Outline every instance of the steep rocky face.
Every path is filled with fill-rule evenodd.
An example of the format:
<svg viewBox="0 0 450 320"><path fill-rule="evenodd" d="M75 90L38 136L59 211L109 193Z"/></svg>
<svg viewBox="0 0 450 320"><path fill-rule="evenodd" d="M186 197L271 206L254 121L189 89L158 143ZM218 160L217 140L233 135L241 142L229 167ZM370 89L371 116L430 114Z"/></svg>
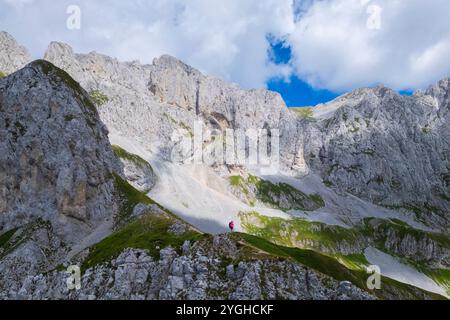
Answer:
<svg viewBox="0 0 450 320"><path fill-rule="evenodd" d="M19 71L0 81L0 230L4 231L30 223L39 218L51 222L55 232L59 234L68 241L78 239L113 215L117 210L113 195L115 188L112 173L114 169L120 170L120 165L113 154L107 138L107 129L100 121L96 110L86 93L78 84L63 71L44 61L35 61Z"/></svg>
<svg viewBox="0 0 450 320"><path fill-rule="evenodd" d="M126 63L95 53L83 55L74 53L68 45L54 42L48 48L45 58L66 70L92 94L101 94L103 98L99 111L101 117L111 131L120 135L133 136L167 160L171 158L177 147L172 135L174 130L181 129L188 135L192 135L194 121L200 118L205 128L223 130L229 128L258 128L281 129L281 169L289 174L302 175L312 171L321 175L326 184L368 200L397 210L413 212L419 220L435 227L449 226L448 212L449 208L449 146L446 138L450 135L447 123L448 116L448 81L442 81L423 94L418 94L412 97L403 97L385 88L361 89L346 95L329 104L314 109L313 118L301 119L288 111L279 95L263 90L241 90L238 86L227 84L219 79L203 75L198 71L169 56L163 56L154 60L153 65L141 65L136 62ZM219 165L219 172L226 174L228 169ZM213 138L207 137L204 142L212 144Z"/></svg>
<svg viewBox="0 0 450 320"><path fill-rule="evenodd" d="M308 143L305 147L305 156L312 169L320 174L328 184L368 200L396 209L408 210L414 212L419 220L436 227L450 227L450 188L449 179L450 160L449 127L449 91L448 80L443 80L424 94L419 93L411 97L401 96L393 91L382 87L358 90L314 111L315 118L305 121L304 127L309 136Z"/></svg>
<svg viewBox="0 0 450 320"><path fill-rule="evenodd" d="M217 78L206 76L193 68L170 56L163 56L154 60L153 65L140 65L136 62L122 63L114 59L95 53L85 55L75 54L69 46L59 43L51 43L45 55L45 59L64 69L78 81L89 91L100 91L109 99L99 110L102 119L111 131L129 136L135 136L150 145L166 159L170 158L177 141L171 140L174 130L184 130L187 134L192 135L195 121L200 121L204 129L223 131L227 129L255 129L280 130L281 165L283 170L306 171L304 167L295 167L299 164L304 164L298 141L297 120L288 110L278 94L264 90L242 90L236 85L228 84ZM205 137L205 142L212 143L212 137ZM223 169L223 164L218 161L217 166Z"/></svg>
<svg viewBox="0 0 450 320"><path fill-rule="evenodd" d="M0 30L0 79L2 74L3 76L13 73L24 66L31 61L31 57L27 49L22 46L20 46L12 36L6 32Z"/></svg>
<svg viewBox="0 0 450 320"><path fill-rule="evenodd" d="M127 180L133 187L142 192L147 193L153 188L156 183L157 178L150 164L146 161L137 155L131 154L122 148L116 145L113 145L113 150L116 156L119 158L123 165L124 169L124 175Z"/></svg>
<svg viewBox="0 0 450 320"><path fill-rule="evenodd" d="M34 275L53 269L71 256L71 252L84 243L97 228L112 229L113 219L120 205L115 197L116 189L113 172L122 173L122 166L113 153L108 140L106 127L101 123L95 107L84 90L68 74L45 61L39 60L0 80L0 285L0 291L4 292L8 288L15 290L27 276Z"/></svg>
<svg viewBox="0 0 450 320"><path fill-rule="evenodd" d="M252 261L241 261L237 266L227 265L225 261L235 258L241 254L236 242L225 236L218 236L213 239L193 244L185 241L181 255L172 248L162 249L159 254L160 259L156 259L143 250L130 249L123 252L109 264L88 269L81 280L82 291L68 291L65 280L67 276L64 272L55 272L45 275L29 276L20 288L0 294L0 298L31 299L118 299L149 300L160 299L166 300L181 299L195 300L214 299L236 299L240 300L257 299L290 299L294 300L305 299L335 300L360 299L374 299L375 297L348 283L342 283L309 269L288 261L279 261L269 258Z"/></svg>
<svg viewBox="0 0 450 320"><path fill-rule="evenodd" d="M449 249L446 235L428 234L400 224L402 229L386 228L383 219L361 229L349 228L371 214L383 217L384 212L353 213L349 203L359 206L363 201L352 196L353 202L341 201L348 192L366 200L403 211L412 211L420 220L436 229L448 227L449 171L448 125L449 81L443 80L424 93L404 98L385 88L357 90L327 105L315 108L310 115L299 117L287 109L279 95L263 90L246 90L205 75L170 56L162 56L149 65L122 62L96 53L76 54L65 44L51 43L45 56L80 82L85 91L69 75L45 61L38 61L0 81L0 298L69 298L73 299L112 298L152 299L209 298L259 298L308 299L372 298L354 286L331 279L348 279L362 287L366 281L348 274L349 270L360 263L362 252L369 246L421 263L440 280L442 267L444 284L448 286ZM182 202L183 208L189 209L185 195L192 196L198 209L208 205L207 198L214 192L220 206L208 207L208 214L219 212L228 200L243 210L256 206L264 212L281 213L283 217L263 228L260 222L249 221L248 232L289 247L267 254L274 244L264 243L250 259L246 250L238 257L231 254L246 241L221 236L189 242L181 247L180 241L191 228L179 220L162 229L159 220L149 226L137 219L143 215L168 215L168 211L144 195L157 183L155 172L160 175L158 187L179 184L187 175L177 180L161 169L178 149L173 133L177 130L183 136L192 137L196 119L206 128L222 132L227 129L280 129L281 167L284 174L301 175L312 173L303 180L282 176L259 178L244 167L236 168L213 162L211 175L201 176L200 169L187 186L187 192L168 199ZM62 264L77 263L86 267L82 291L68 292L65 273L53 270ZM398 285L381 294L381 298L426 298L431 296L417 289ZM4 48L0 54L13 71L22 66L10 52L18 51L16 43L3 37ZM294 247L313 249L306 257L321 252L337 256L332 259L295 262L300 256ZM121 146L130 148L151 162L156 170L145 160L114 145L115 158L107 140L108 133L99 118L104 121ZM324 215L324 225L286 219L304 212L308 217ZM330 224L329 216L342 214L348 225L338 229ZM208 135L203 141L209 146L223 142ZM348 259L351 267L347 269L339 259ZM231 253L220 251L222 247L231 249ZM236 196L228 197L227 188Z"/></svg>

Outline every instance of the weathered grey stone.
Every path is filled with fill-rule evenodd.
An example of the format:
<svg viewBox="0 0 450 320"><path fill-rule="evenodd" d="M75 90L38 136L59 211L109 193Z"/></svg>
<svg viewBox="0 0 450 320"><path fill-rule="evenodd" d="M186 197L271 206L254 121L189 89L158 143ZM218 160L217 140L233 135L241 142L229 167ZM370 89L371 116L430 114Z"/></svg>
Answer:
<svg viewBox="0 0 450 320"><path fill-rule="evenodd" d="M6 32L0 30L0 72L7 75L12 73L18 70L23 67L31 61L31 56L26 48L20 46L12 36Z"/></svg>

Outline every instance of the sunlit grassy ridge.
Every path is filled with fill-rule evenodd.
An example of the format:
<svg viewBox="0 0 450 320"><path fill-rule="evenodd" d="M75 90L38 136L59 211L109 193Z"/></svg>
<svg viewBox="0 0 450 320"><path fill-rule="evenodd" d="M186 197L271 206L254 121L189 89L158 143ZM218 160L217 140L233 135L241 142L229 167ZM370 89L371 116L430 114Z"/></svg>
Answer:
<svg viewBox="0 0 450 320"><path fill-rule="evenodd" d="M179 249L186 240L194 241L200 239L203 235L191 229L181 235L176 235L169 230L172 225L176 222L173 217L166 215L148 213L136 219L94 246L90 249L90 253L83 265L84 270L88 268L99 264L106 263L117 257L121 253L128 248L142 249L147 250L150 255L159 260L159 253L160 249L168 247Z"/></svg>
<svg viewBox="0 0 450 320"><path fill-rule="evenodd" d="M170 246L176 248L180 247L186 240L195 240L201 237L201 234L186 223L186 232L181 235L177 235L169 231L170 227L176 223L180 223L179 219L174 215L159 205L144 193L139 191L133 187L126 181L119 176L115 174L116 187L116 191L120 201L120 207L116 219L117 231L92 247L89 256L85 261L83 265L84 269L103 263L107 262L116 257L127 248L145 249L153 256L159 256L159 249ZM152 205L155 212L147 212L143 215L133 219L132 214L137 204Z"/></svg>
<svg viewBox="0 0 450 320"><path fill-rule="evenodd" d="M230 185L238 190L241 194L245 196L248 203L253 206L258 200L269 206L283 211L296 210L313 211L325 206L325 202L319 194L312 194L308 195L288 184L284 183L273 183L255 176L250 175L246 178L239 176L230 176L229 179Z"/></svg>
<svg viewBox="0 0 450 320"><path fill-rule="evenodd" d="M366 281L369 275L363 265L369 264L363 255L351 255L346 257L347 261L351 261L358 267L348 267L341 263L335 258L310 250L281 246L261 238L247 234L234 234L235 239L242 239L245 243L261 250L274 256L290 259L294 261L328 276L340 281L349 281L363 290L367 291L382 299L398 299L399 296L403 299L415 299L419 300L426 299L436 299L441 300L446 298L439 295L427 292L418 288L402 283L386 277L382 277L382 286L380 290L368 290Z"/></svg>
<svg viewBox="0 0 450 320"><path fill-rule="evenodd" d="M199 232L134 188L119 176L115 176L117 193L122 200L119 215L128 219L111 235L90 248L89 253L82 266L83 270L102 264L108 264L126 249L131 248L146 250L153 258L158 259L160 250L170 246L180 253L183 244L187 239L194 245L201 246L207 250L213 246L212 236L203 234ZM348 280L366 291L366 284L367 274L364 267L368 264L363 255L357 253L346 255L332 254L328 255L314 250L290 247L291 243L287 242L283 245L278 244L278 239L269 231L277 231L282 236L290 233L283 233L283 228L299 228L305 238L313 239L331 247L342 238L349 242L358 241L358 235L352 230L342 230L338 228L318 228L317 224L297 221L291 226L287 225L281 220L263 217L263 222L256 226L263 229L267 221L267 230L257 235L234 233L228 235L237 243L239 253L232 258L226 254L222 255L215 250L221 262L218 267L223 269L224 275L226 266L231 264L236 265L241 261L248 261L265 259L274 260L285 259L293 261L340 281ZM421 299L425 297L436 299L440 297L387 278L383 278L383 289L372 293L381 298L394 298L399 296L410 299ZM155 212L147 212L139 217L132 217L133 208L140 203L156 207ZM175 224L183 224L187 227L184 233L173 233L170 228Z"/></svg>
<svg viewBox="0 0 450 320"><path fill-rule="evenodd" d="M117 145L112 145L113 152L114 152L116 156L122 159L127 160L132 162L136 165L142 168L148 168L152 171L152 168L150 164L145 160L139 156L128 152L119 146Z"/></svg>
<svg viewBox="0 0 450 320"><path fill-rule="evenodd" d="M256 212L240 212L241 223L245 231L251 234L268 240L281 245L292 247L299 247L324 251L334 251L339 252L338 248L340 243L345 241L350 245L354 245L362 240L361 234L354 230L341 227L328 225L321 223L308 221L304 219L296 218L288 220L276 217L269 217L261 215Z"/></svg>
<svg viewBox="0 0 450 320"><path fill-rule="evenodd" d="M401 221L394 219L386 220L371 218L366 218L358 225L352 228L346 228L339 226L326 224L318 222L314 222L299 218L286 219L275 217L269 217L261 215L257 212L241 212L240 215L242 226L248 233L268 239L278 244L295 247L299 246L316 249L326 249L331 252L335 251L338 252L342 243L353 246L370 244L386 251L385 243L389 234L394 235L400 240L405 238L410 237L418 241L425 240L433 241L439 246L446 249L450 249L450 237L444 234L434 233L416 229Z"/></svg>
<svg viewBox="0 0 450 320"><path fill-rule="evenodd" d="M369 264L363 253L366 247L374 247L393 256L396 256L405 263L414 267L428 276L450 293L450 271L446 269L438 269L430 266L430 262L416 255L408 258L403 257L392 251L392 247L386 244L393 239L388 239L388 235L397 239L400 243L405 239L413 239L428 243L432 241L437 246L445 250L450 248L450 240L447 235L415 229L406 223L396 219L386 220L371 218L364 219L360 225L350 228L328 225L318 222L313 222L298 218L286 219L263 216L255 212L244 212L240 214L241 224L245 231L252 235L268 240L278 245L296 248L313 250L321 253L333 259L350 270L364 272Z"/></svg>

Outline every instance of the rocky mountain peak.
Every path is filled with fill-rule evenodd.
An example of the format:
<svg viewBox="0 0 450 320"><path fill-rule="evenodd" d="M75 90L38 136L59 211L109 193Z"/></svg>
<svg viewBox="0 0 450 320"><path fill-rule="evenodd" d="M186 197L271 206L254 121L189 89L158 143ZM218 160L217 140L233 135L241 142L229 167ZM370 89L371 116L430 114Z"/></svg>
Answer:
<svg viewBox="0 0 450 320"><path fill-rule="evenodd" d="M345 279L357 279L367 265L385 261L392 265L394 255L411 259L431 276L422 282L425 273L414 274L402 285L384 282L382 291L374 293L380 298L429 297L408 284L445 296L448 288L432 279L441 279L441 269L450 266L448 242L450 182L448 113L436 107L449 101L449 81L444 80L429 90L428 95L405 97L385 87L358 89L318 108L289 111L279 94L262 89L247 90L201 72L168 55L157 57L151 65L120 61L98 53L78 54L66 43L51 42L44 59L36 61L0 80L0 298L54 299L206 299L210 298L253 299L269 298L306 299L375 298L347 282L334 280L325 275L348 275ZM193 150L178 149L172 133L189 140L195 133L194 123L200 120L202 127L220 132L229 129L277 129L280 136L280 170L268 176L247 165L225 165L220 161L192 166L173 159L173 150L188 158ZM82 291L67 292L66 273L56 267L79 264L84 272ZM231 218L236 224L236 230L254 234L201 235L201 231L215 234L226 231ZM224 143L220 136L204 135L205 148ZM409 264L393 264L404 282L403 272ZM14 56L1 53L11 67ZM14 46L10 38L4 36L7 50Z"/></svg>
<svg viewBox="0 0 450 320"><path fill-rule="evenodd" d="M72 48L72 47L65 43L52 41L49 45L45 53L44 58L44 59L49 61L52 59L64 57L65 59L74 57L75 54Z"/></svg>
<svg viewBox="0 0 450 320"><path fill-rule="evenodd" d="M26 48L18 44L16 40L8 33L0 30L0 72L4 74L8 74L12 73L21 68L26 64L31 61L31 56Z"/></svg>
<svg viewBox="0 0 450 320"><path fill-rule="evenodd" d="M445 107L450 107L450 78L446 78L441 80L426 90L425 95L428 95L434 98L437 102L438 107L444 106Z"/></svg>
<svg viewBox="0 0 450 320"><path fill-rule="evenodd" d="M152 65L157 68L164 69L174 69L178 68L190 74L195 74L200 75L200 72L194 68L186 64L180 60L170 55L165 54L161 56L154 59Z"/></svg>
<svg viewBox="0 0 450 320"><path fill-rule="evenodd" d="M0 195L0 230L16 228L40 218L50 222L68 242L73 241L113 216L117 210L117 205L113 197L115 188L113 172L121 169L113 153L107 137L108 131L101 122L97 112L87 93L67 73L44 60L38 60L0 81Z"/></svg>

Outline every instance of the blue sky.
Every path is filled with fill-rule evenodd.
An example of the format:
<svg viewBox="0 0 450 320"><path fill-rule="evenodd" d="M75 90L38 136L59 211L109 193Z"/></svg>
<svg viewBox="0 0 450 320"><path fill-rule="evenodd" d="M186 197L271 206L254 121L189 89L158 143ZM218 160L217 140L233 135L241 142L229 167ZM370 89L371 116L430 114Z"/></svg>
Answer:
<svg viewBox="0 0 450 320"><path fill-rule="evenodd" d="M288 79L278 78L272 78L267 83L267 88L270 90L275 91L281 94L286 103L290 107L295 107L314 106L318 104L327 102L339 96L339 93L321 89L315 89L310 85L295 75L290 75ZM275 43L271 43L271 46L269 56L272 62L279 64L289 64L291 61L292 55L290 47L279 41Z"/></svg>
<svg viewBox="0 0 450 320"><path fill-rule="evenodd" d="M270 90L275 91L281 94L288 107L299 107L314 106L319 104L329 102L345 92L334 92L324 89L318 89L314 88L306 82L294 74L288 77L288 79L278 78L272 78L267 83L267 88ZM272 62L276 64L289 64L291 61L292 55L290 47L285 45L282 41L275 43L271 43L271 46L269 56ZM410 90L399 90L398 92L403 95L412 95L414 91Z"/></svg>
<svg viewBox="0 0 450 320"><path fill-rule="evenodd" d="M267 84L267 89L280 93L284 100L287 106L292 107L314 106L318 104L330 101L339 96L340 94L325 90L320 90L312 88L309 84L295 76L291 76L288 83L287 81L276 79L270 80Z"/></svg>
<svg viewBox="0 0 450 320"><path fill-rule="evenodd" d="M51 40L70 44L75 52L84 53L95 51L126 61L138 60L142 63L152 63L153 59L164 54L171 55L209 75L218 77L246 88L268 88L281 93L288 106L307 106L329 101L338 95L362 87L370 87L381 84L406 94L418 89L423 89L450 75L450 0L205 0L94 0L0 0L0 29L9 32L37 58L41 58ZM80 29L67 28L67 22L71 14L68 9L74 5L79 7Z"/></svg>

